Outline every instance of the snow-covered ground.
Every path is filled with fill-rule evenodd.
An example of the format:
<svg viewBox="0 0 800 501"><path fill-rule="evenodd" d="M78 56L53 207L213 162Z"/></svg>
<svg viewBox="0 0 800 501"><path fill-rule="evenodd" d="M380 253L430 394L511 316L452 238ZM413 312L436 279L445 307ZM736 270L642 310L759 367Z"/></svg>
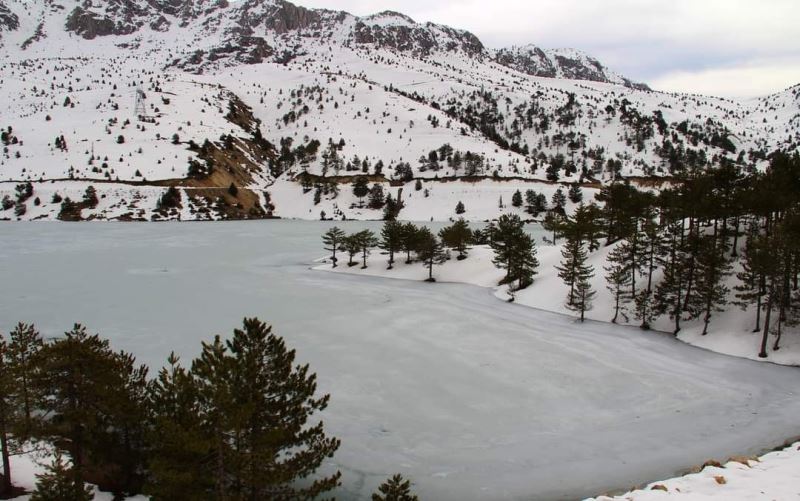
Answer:
<svg viewBox="0 0 800 501"><path fill-rule="evenodd" d="M671 500L690 501L721 500L767 500L780 501L797 500L800 494L800 441L781 450L769 453L758 458L737 458L720 466L708 465L699 472L650 484L642 489L633 490L617 497L599 496L591 501L648 501Z"/></svg>
<svg viewBox="0 0 800 501"><path fill-rule="evenodd" d="M708 335L702 336L703 325L701 319L683 322L678 338L683 341L696 346L724 354L787 365L800 365L800 336L796 329L786 328L778 351L769 349L767 359L761 359L757 356L761 340L761 332L753 332L755 314L752 308L744 311L729 303L723 313L713 313ZM542 243L543 230L537 230L538 259L541 263L533 284L527 288L514 294L514 301L519 304L535 308L575 316L565 305L568 289L558 276L555 267L562 260L560 244L556 246ZM493 252L488 246L477 246L470 249L468 259L461 261L453 259L434 267L434 277L440 281L464 283L492 288L499 299L508 300L508 286L497 287L505 272L492 264ZM392 270L388 270L385 264L388 258L374 251L368 262L369 268L341 266L334 269L327 263L320 264L316 269L335 272L413 280L425 280L428 275L428 269L418 262L407 265L404 258L399 259ZM590 255L589 262L594 266L595 274L591 281L593 289L597 294L591 310L585 313L587 318L608 323L614 315L612 294L607 290L604 269L607 255L614 247L602 247ZM652 325L653 329L668 332L673 331L673 322L665 317L660 317ZM619 325L638 325L630 311L627 323L621 314L618 320ZM727 279L730 289L738 282L734 275ZM646 278L636 285L643 287L646 283Z"/></svg>
<svg viewBox="0 0 800 501"><path fill-rule="evenodd" d="M364 500L391 472L411 478L421 499L574 499L622 490L679 474L712 458L722 461L734 455L756 455L783 444L787 437L799 436L800 373L795 369L730 357L692 348L667 335L593 321L580 324L570 317L496 300L487 288L443 282L435 284L323 273L308 268L323 253L320 236L332 222L256 221L227 223L97 224L22 223L4 226L0 262L0 320L0 330L7 332L18 321L34 322L46 337L58 335L78 320L156 370L172 349L187 362L199 353L201 340L230 333L246 315L268 320L318 375L319 391L331 393L331 404L322 417L328 431L342 440L342 446L326 469L341 469L344 478L336 499ZM380 223L338 223L348 232L366 228L380 230ZM377 270L383 257L374 255L371 262Z"/></svg>
<svg viewBox="0 0 800 501"><path fill-rule="evenodd" d="M36 480L36 476L46 472L45 466L51 462L51 455L45 450L38 450L34 448L28 448L22 453L11 457L12 474L13 482L16 487L24 489L28 492L32 492L35 488ZM94 501L111 501L115 498L112 494L98 491L95 487L94 496ZM143 496L134 496L125 498L128 501L145 501L150 498ZM19 501L26 501L30 499L30 495L23 495L12 499Z"/></svg>

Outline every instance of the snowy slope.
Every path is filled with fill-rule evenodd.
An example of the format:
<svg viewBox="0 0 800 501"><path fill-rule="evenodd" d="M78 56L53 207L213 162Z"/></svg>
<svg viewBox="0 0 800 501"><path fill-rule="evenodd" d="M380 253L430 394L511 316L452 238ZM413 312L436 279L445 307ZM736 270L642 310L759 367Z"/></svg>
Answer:
<svg viewBox="0 0 800 501"><path fill-rule="evenodd" d="M225 189L231 184L249 189L259 200L260 213L276 215L316 219L338 207L346 217L375 217L370 213L350 210L347 198L314 205L312 192L299 189L298 173L323 174L324 154L333 142L342 164L324 175L338 175L342 195L355 175L369 174L373 182L404 184L396 167L407 164L411 175L437 184L443 178L504 180L509 192L539 181L603 183L615 177L668 176L681 164L705 165L726 156L747 169L764 168L764 155L779 148L795 152L800 144L800 86L760 99L741 101L694 95L658 93L631 82L584 53L571 49L542 50L532 46L492 50L469 32L431 23L419 23L399 13L385 12L361 18L342 12L301 8L282 0L250 0L231 3L182 1L85 2L78 6L50 1L6 0L0 13L0 81L10 97L0 107L0 129L12 128L0 159L0 196L13 197L18 182L41 181L67 185L66 179L197 187ZM249 139L257 127L275 149L249 167L252 179L224 176L198 183L186 183L189 161L198 161L198 152L188 148L189 142L223 144L222 134ZM436 204L420 204L410 198L400 218L448 219L457 200L451 189L431 189ZM255 123L244 127L227 117L232 95L251 109ZM155 121L137 120L137 88L144 92L146 111ZM30 209L24 216L0 211L0 219L27 219L44 215ZM294 153L318 141L318 149L302 159ZM448 147L450 155L431 163L431 154ZM500 212L481 209L478 218L494 217ZM66 146L57 148L54 140L63 136ZM243 203L245 213L254 202Z"/></svg>
<svg viewBox="0 0 800 501"><path fill-rule="evenodd" d="M701 319L682 321L678 338L690 344L719 353L785 365L800 366L800 337L793 335L782 336L780 349L776 351L770 348L766 359L757 358L762 334L753 332L754 311L744 311L732 305L728 305L724 312L713 315L707 336L702 336L703 324ZM561 243L554 246L543 241L547 235L538 227L534 227L537 244L537 257L540 263L534 283L525 289L514 293L514 303L525 306L575 316L565 305L569 289L558 276L555 266L561 262ZM462 261L451 259L439 266L434 266L434 276L438 281L467 283L483 287L493 288L495 296L502 300L509 300L508 286L497 286L505 273L493 264L493 251L487 246L476 246L469 251L469 257ZM413 280L425 280L428 276L428 269L418 262L406 265L404 261L396 263L393 270L387 270L385 264L387 257L376 252L369 258L369 268L340 266L334 269L328 264L320 264L317 269L345 273ZM601 248L589 255L588 263L594 267L594 277L590 280L593 290L597 293L591 308L585 315L587 319L609 323L614 313L612 293L607 289L603 267L607 265L606 259L613 246ZM665 332L672 332L673 324L667 317L660 317L651 325L652 329ZM638 325L632 313L623 312L617 322L622 325ZM734 274L726 279L728 288L732 289L738 282ZM637 287L646 287L646 277L639 277ZM654 275L655 284L661 278Z"/></svg>

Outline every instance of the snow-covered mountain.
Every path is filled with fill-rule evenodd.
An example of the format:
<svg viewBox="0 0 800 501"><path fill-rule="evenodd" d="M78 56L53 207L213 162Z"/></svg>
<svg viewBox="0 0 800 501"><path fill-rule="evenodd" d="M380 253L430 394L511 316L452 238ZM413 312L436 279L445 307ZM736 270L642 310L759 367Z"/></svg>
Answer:
<svg viewBox="0 0 800 501"><path fill-rule="evenodd" d="M552 192L556 183L581 183L590 189L621 175L642 183L727 156L747 168L762 168L767 154L777 149L796 151L800 142L800 85L761 99L742 101L694 95L658 93L617 74L589 56L572 49L545 50L530 46L494 50L467 31L416 21L393 11L360 18L344 12L303 8L281 0L0 0L0 83L7 97L0 106L3 149L0 164L1 219L96 219L234 218L276 216L317 219L321 217L380 218L382 212L354 196L350 184L359 175L404 204L400 218L452 218L457 201L463 201L468 219L484 219L516 208L499 206L518 188ZM97 202L82 199L89 184L98 194Z"/></svg>

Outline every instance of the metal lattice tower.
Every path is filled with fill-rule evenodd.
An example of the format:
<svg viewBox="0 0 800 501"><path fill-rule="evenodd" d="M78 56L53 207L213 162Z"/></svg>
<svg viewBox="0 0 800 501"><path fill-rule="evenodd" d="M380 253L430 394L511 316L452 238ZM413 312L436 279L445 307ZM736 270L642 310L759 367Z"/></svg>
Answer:
<svg viewBox="0 0 800 501"><path fill-rule="evenodd" d="M147 118L146 99L145 93L141 88L137 87L135 93L136 91L135 115L139 120L143 120Z"/></svg>

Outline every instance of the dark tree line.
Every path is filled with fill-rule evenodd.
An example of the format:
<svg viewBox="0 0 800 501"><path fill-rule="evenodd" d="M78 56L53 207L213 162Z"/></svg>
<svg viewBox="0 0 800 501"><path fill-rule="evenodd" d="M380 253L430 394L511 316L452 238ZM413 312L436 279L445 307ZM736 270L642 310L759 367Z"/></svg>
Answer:
<svg viewBox="0 0 800 501"><path fill-rule="evenodd" d="M531 284L539 264L533 238L524 231L524 224L517 215L505 215L481 230L474 230L461 218L435 234L427 227L419 227L410 222L386 221L378 238L371 230L363 230L348 235L338 227L331 227L322 237L325 251L331 252L332 267L336 267L339 259L336 255L337 251L349 254L348 266L355 266L354 257L360 253L362 257L362 268L367 268L367 258L372 248L377 247L389 256L387 269L393 269L396 254L405 254L405 264L412 264L415 258L428 268L428 281L434 282L433 265L444 263L449 257L446 248L457 253L456 260L467 259L469 247L476 244L489 244L495 253L494 263L507 271L502 283L516 282L515 289L519 290Z"/></svg>
<svg viewBox="0 0 800 501"><path fill-rule="evenodd" d="M45 341L32 325L18 324L8 337L0 336L0 433L3 468L1 494L15 493L10 457L45 442L55 450L55 459L45 474L40 475L32 500L80 500L92 498L86 481L120 496L144 493L157 499L283 499L288 500L313 499L339 485L340 473L319 476L316 469L339 448L340 440L326 435L322 423L313 417L328 406L329 395L317 396L316 378L307 365L295 364L295 352L265 324L256 319L246 319L227 341L217 336L211 343L203 343L201 355L184 368L173 353L154 379L148 378L148 367L138 364L130 353L113 351L108 342L77 324L62 337Z"/></svg>
<svg viewBox="0 0 800 501"><path fill-rule="evenodd" d="M613 321L632 316L645 330L658 316L666 316L673 322L675 334L681 329L681 322L698 319L703 323L703 335L709 334L714 317L730 303L754 311L754 331L762 334L759 356L766 357L770 333L774 334L773 350L778 350L784 327L798 322L800 255L800 156L775 153L766 171L745 173L733 162L723 162L712 169L691 169L658 192L638 189L624 181L605 186L597 198L604 207L581 206L575 215L550 224L553 232L566 238L571 255L577 255L577 240L588 242L589 250L596 248L597 238L604 237L607 245L616 244L608 255L605 269L607 286L614 299ZM737 263L739 267L737 285L732 289L728 285Z"/></svg>

